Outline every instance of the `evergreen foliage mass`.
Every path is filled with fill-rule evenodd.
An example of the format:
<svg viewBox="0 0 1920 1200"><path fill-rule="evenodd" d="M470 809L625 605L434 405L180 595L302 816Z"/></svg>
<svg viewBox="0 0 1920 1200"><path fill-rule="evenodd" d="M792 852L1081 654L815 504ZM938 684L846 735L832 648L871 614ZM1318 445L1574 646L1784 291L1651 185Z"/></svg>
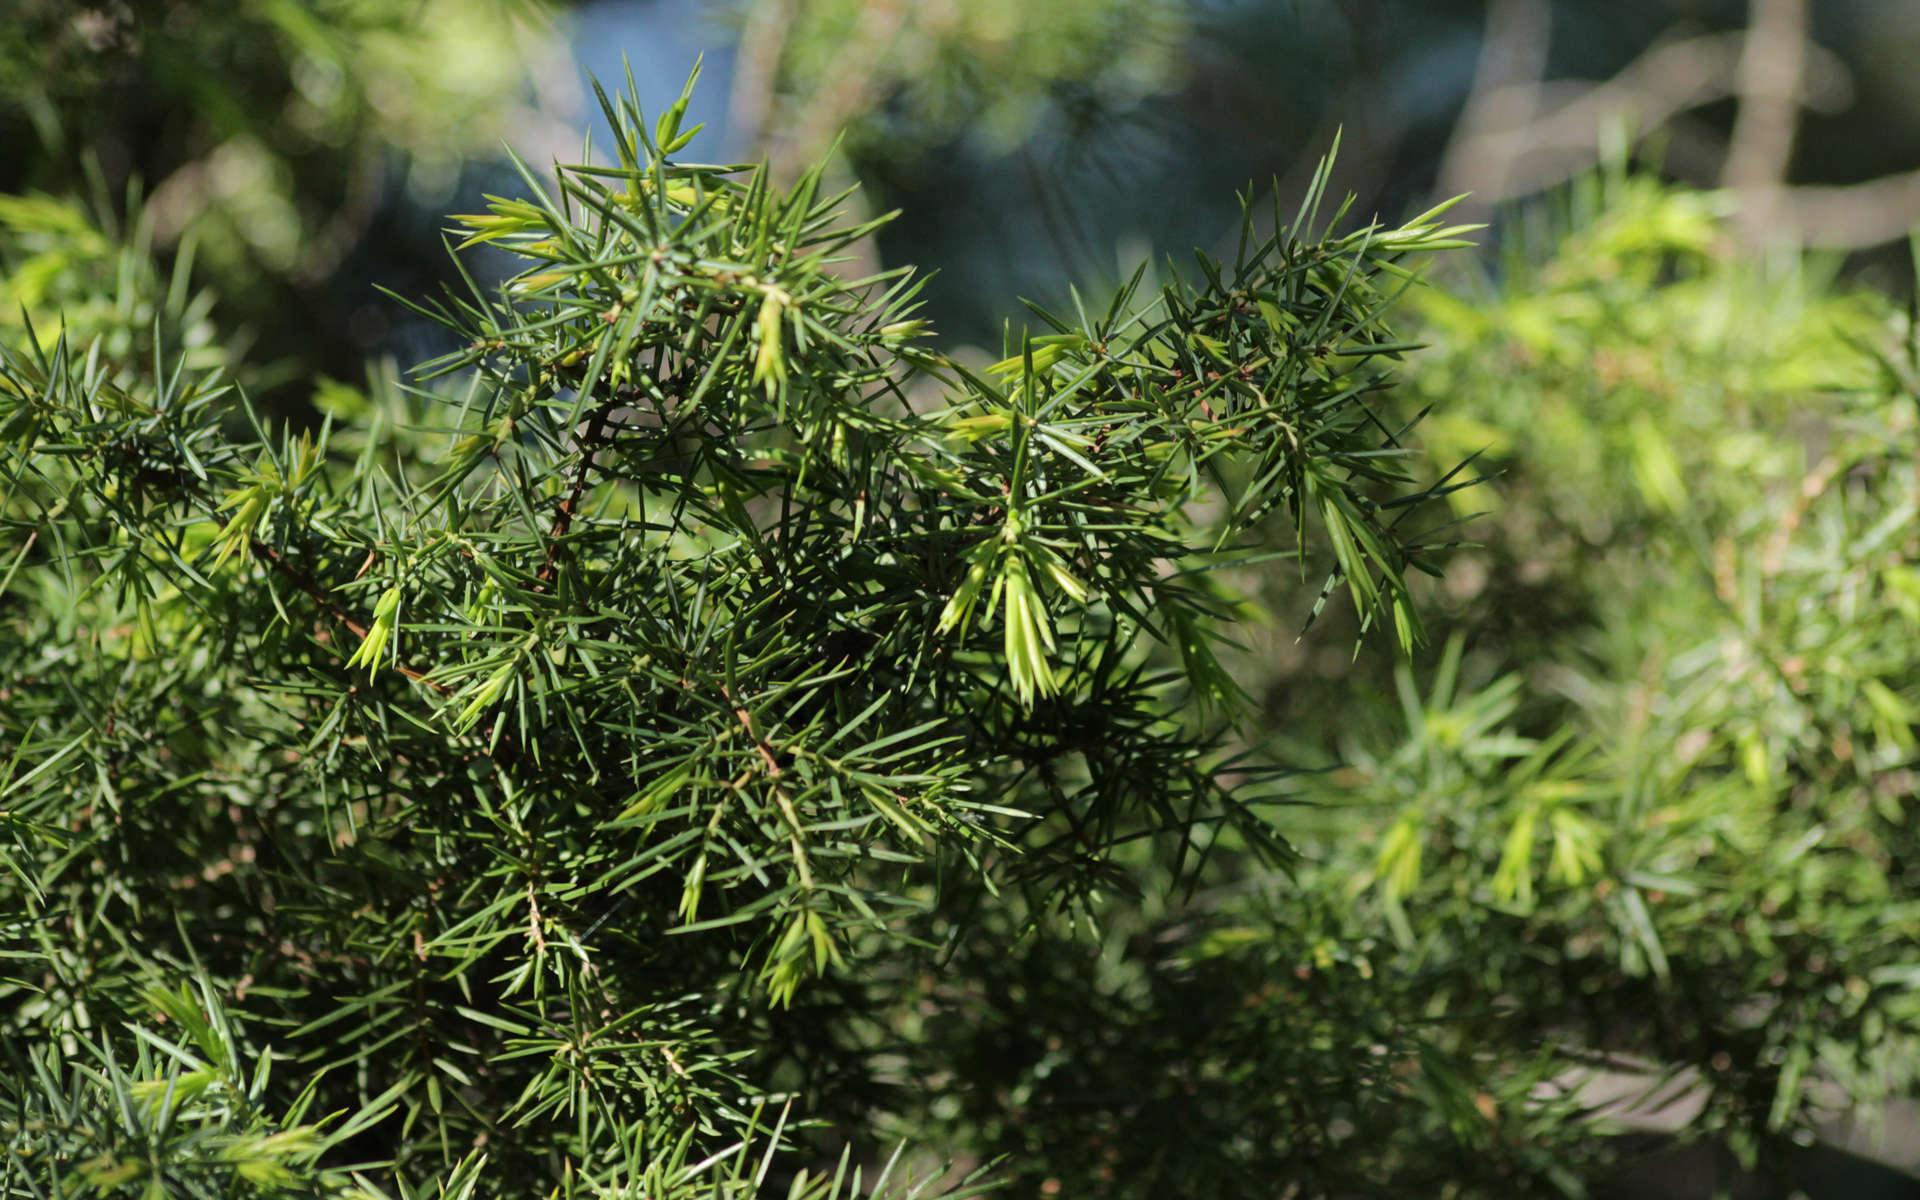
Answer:
<svg viewBox="0 0 1920 1200"><path fill-rule="evenodd" d="M1336 598L1407 651L1422 639L1407 570L1437 571L1457 470L1416 483L1406 427L1381 398L1406 344L1383 321L1418 255L1463 243L1439 214L1347 231L1320 207L1324 169L1296 214L1248 212L1237 253L1153 291L1141 282L1009 339L1002 361L972 369L926 345L910 271L848 279L836 267L872 225L844 226L816 171L780 190L756 170L679 161L686 98L649 123L631 96L601 100L615 137L606 166L572 165L457 222L463 246L492 245L520 263L507 280L412 303L459 338L409 384L319 385L314 428L268 424L208 359L207 304L131 250L99 334L30 323L0 363L0 746L0 884L3 1195L726 1195L925 1191L934 1172L882 1149L904 1131L930 1152L1019 1149L1022 1108L995 1089L948 1086L1041 1028L1014 1016L1043 1000L1084 1039L1114 1004L1141 1018L1197 990L1219 1004L1276 954L1167 948L1172 996L1112 986L1101 922L1238 873L1268 881L1292 856L1271 811L1290 775L1240 731L1251 712L1219 652L1240 611L1221 575L1258 568L1306 579L1310 614ZM1450 1070L1393 1021L1347 979L1290 1027L1281 1007L1248 1005L1199 1026L1228 1054L1258 1045L1300 1097L1352 1088L1364 1113L1385 1113L1405 1064ZM1113 1173L1103 1117L1020 1168ZM1294 1110L1232 1133L1221 1179L1303 1136Z"/></svg>
<svg viewBox="0 0 1920 1200"><path fill-rule="evenodd" d="M1166 46L1131 35L1198 11L1153 0L917 7L891 32L840 0L756 7L772 172L686 161L685 103L644 121L632 95L609 99L600 163L525 173L451 228L451 259L390 200L430 195L508 113L485 63L520 62L526 0L22 4L0 28L0 139L39 146L0 170L0 1196L634 1196L918 1194L1576 1196L1617 1194L1647 1130L1728 1150L1758 1194L1819 1190L1817 1138L1871 1150L1872 1121L1916 1089L1920 923L1912 810L1920 725L1920 342L1914 313L1793 254L1753 257L1729 236L1728 203L1613 166L1495 225L1496 255L1443 255L1432 287L1408 285L1422 254L1463 240L1433 212L1394 228L1323 210L1324 170L1296 210L1250 210L1230 253L1037 314L993 355L937 345L917 304L953 279L858 271L874 221L795 164L845 124L862 169L933 146L978 119L1016 141L1046 98L1070 114L1159 87ZM406 305L438 326L448 353L403 379L361 359L343 314ZM380 299L352 286L356 254L398 281L439 272L456 290ZM865 38L901 47L840 74Z"/></svg>

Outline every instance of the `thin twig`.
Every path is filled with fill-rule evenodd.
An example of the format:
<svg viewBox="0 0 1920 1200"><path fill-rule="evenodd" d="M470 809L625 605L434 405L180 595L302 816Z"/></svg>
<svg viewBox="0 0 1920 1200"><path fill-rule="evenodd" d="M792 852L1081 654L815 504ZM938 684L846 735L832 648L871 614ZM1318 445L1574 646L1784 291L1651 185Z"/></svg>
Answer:
<svg viewBox="0 0 1920 1200"><path fill-rule="evenodd" d="M1492 0L1488 7L1482 46L1471 91L1446 151L1440 173L1441 190L1445 195L1468 191L1495 197L1506 194L1519 147L1506 135L1525 128L1536 119L1551 30L1551 10L1545 0Z"/></svg>
<svg viewBox="0 0 1920 1200"><path fill-rule="evenodd" d="M732 136L746 147L750 160L766 157L771 134L770 115L778 82L781 48L785 45L798 0L762 0L753 7L740 38L728 111Z"/></svg>
<svg viewBox="0 0 1920 1200"><path fill-rule="evenodd" d="M558 504L553 525L550 530L545 558L538 576L537 590L543 590L552 584L556 572L560 542L569 531L588 481L593 462L616 402L614 398L610 397L592 415L580 440L581 457L567 495Z"/></svg>
<svg viewBox="0 0 1920 1200"><path fill-rule="evenodd" d="M356 636L363 640L368 636L369 628L336 603L330 595L309 575L289 562L272 547L257 538L250 538L249 543L252 552L311 598L329 616L343 625ZM426 673L399 663L396 668L407 678L444 694L453 690L443 683L430 679Z"/></svg>
<svg viewBox="0 0 1920 1200"><path fill-rule="evenodd" d="M1805 70L1808 13L1806 0L1750 0L1750 26L1739 67L1740 105L1722 178L1723 184L1741 195L1741 209L1737 219L1744 239L1751 245L1778 234L1776 216L1787 177L1798 120L1800 82Z"/></svg>
<svg viewBox="0 0 1920 1200"><path fill-rule="evenodd" d="M755 726L750 713L735 698L727 685L721 684L720 690L730 707L733 715L747 733L773 780L773 794L790 829L790 844L794 852L796 867L802 886L810 890L814 885L809 861L804 847L803 830L796 807L781 782L784 773L773 750Z"/></svg>

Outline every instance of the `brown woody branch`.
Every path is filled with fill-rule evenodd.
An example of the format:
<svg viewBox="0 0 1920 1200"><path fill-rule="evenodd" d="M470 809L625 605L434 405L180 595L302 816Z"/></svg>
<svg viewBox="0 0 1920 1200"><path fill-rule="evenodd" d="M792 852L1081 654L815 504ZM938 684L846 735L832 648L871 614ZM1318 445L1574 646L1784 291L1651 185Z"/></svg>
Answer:
<svg viewBox="0 0 1920 1200"><path fill-rule="evenodd" d="M271 546L257 538L249 538L249 544L252 552L311 598L324 612L364 641L370 629L344 609L308 574L290 562ZM406 678L445 694L452 691L447 685L429 678L426 673L400 663L397 668Z"/></svg>
<svg viewBox="0 0 1920 1200"><path fill-rule="evenodd" d="M557 506L553 524L549 532L547 550L538 577L538 589L550 587L557 572L560 543L569 531L587 484L595 454L605 435L605 428L617 402L610 397L592 415L580 439L581 457L567 494Z"/></svg>

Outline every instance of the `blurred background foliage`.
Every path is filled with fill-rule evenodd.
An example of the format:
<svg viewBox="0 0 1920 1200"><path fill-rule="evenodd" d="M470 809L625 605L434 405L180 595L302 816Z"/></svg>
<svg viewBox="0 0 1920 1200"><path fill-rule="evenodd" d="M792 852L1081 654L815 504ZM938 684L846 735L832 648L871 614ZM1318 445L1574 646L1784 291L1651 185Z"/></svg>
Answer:
<svg viewBox="0 0 1920 1200"><path fill-rule="evenodd" d="M817 1110L901 1134L932 1150L1006 1160L1009 1195L1246 1193L1523 1195L1914 1194L1910 1177L1833 1183L1852 1152L1912 1171L1920 930L1912 808L1920 717L1920 380L1907 232L1920 218L1920 7L1881 0L1063 0L1059 3L772 0L732 5L604 0L549 7L526 0L16 0L0 31L1 338L68 331L134 379L161 344L227 370L296 421L368 404L352 389L402 363L442 348L371 285L420 295L447 270L439 216L517 187L498 153L503 141L534 165L577 157L585 66L671 100L694 54L707 51L709 127L689 153L800 168L846 131L839 166L875 207L905 210L869 255L938 268L929 308L946 339L996 350L1017 294L1056 304L1070 281L1097 295L1136 252L1221 244L1249 179L1297 195L1312 157L1343 131L1334 185L1386 215L1464 189L1490 225L1485 252L1405 300L1426 349L1408 355L1403 415L1431 407L1422 449L1436 473L1472 454L1492 481L1457 496L1464 546L1423 595L1435 643L1404 666L1352 659L1342 637L1295 638L1316 589L1284 571L1218 583L1241 612L1270 614L1224 662L1256 703L1241 736L1306 768L1278 821L1301 855L1291 875L1261 871L1226 837L1191 896L1144 848L1101 927L1014 939L1024 915L990 906L937 978L861 981L790 1018L835 1054L868 1057ZM1672 1135L1715 1148L1703 1158L1632 1165ZM247 1117L218 1134L244 1158L262 1136ZM280 1144L257 1152L274 1163L318 1149Z"/></svg>
<svg viewBox="0 0 1920 1200"><path fill-rule="evenodd" d="M53 334L60 312L81 323L86 301L121 289L125 264L110 240L124 227L143 255L190 262L191 278L207 287L232 350L247 348L252 381L288 412L304 404L315 372L356 378L393 335L391 309L370 290L373 283L417 291L447 271L437 229L473 162L497 159L504 138L529 127L535 68L563 59L549 11L521 0L221 0L209 3L163 0L17 0L0 23L0 144L19 149L0 162L0 191L11 197L0 217L9 282L0 331L30 318ZM138 327L149 318L122 311L114 319Z"/></svg>

